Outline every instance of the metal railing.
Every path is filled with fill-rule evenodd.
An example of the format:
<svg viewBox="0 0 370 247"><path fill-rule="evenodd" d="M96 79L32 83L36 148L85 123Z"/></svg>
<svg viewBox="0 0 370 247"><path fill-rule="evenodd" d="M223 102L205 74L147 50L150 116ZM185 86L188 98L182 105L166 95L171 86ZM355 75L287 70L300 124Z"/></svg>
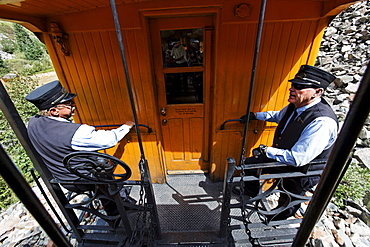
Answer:
<svg viewBox="0 0 370 247"><path fill-rule="evenodd" d="M285 188L284 183L285 179L319 176L322 173L325 162L324 160L317 160L308 164L303 167L294 167L278 162L251 164L245 164L237 166L234 158L229 158L227 171L225 172L225 176L223 193L224 195L221 216L221 223L220 230L223 237L229 237L229 241L235 241L232 236L232 230L245 229L245 232L249 237L250 242L255 246L275 246L288 244L292 244L293 240L298 229L291 226L291 224L297 224L302 220L292 218L276 220L274 219L287 209L305 202L309 201L311 197L295 194ZM246 183L254 181L258 182L259 186L257 195L253 196L246 196L243 192L243 188ZM270 206L272 201L271 197L278 195L285 196L286 200L284 204L276 206ZM241 221L232 222L232 209L240 209L239 214ZM287 168L287 172L271 172L271 168ZM238 186L240 193L232 195L232 189L234 186ZM265 186L265 181L270 181L269 186ZM265 175L266 168L269 172ZM279 225L279 229L273 227Z"/></svg>

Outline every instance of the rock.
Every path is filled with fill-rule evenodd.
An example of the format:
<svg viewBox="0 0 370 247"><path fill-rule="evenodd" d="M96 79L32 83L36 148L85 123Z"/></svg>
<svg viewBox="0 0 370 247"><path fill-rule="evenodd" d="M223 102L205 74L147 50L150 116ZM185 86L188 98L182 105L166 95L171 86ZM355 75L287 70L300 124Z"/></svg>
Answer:
<svg viewBox="0 0 370 247"><path fill-rule="evenodd" d="M13 73L9 73L0 78L4 81L4 82L12 80L18 77L18 75Z"/></svg>
<svg viewBox="0 0 370 247"><path fill-rule="evenodd" d="M350 238L348 236L342 229L339 229L337 232L341 239L342 239L343 243L341 246L348 247L353 247L353 245Z"/></svg>
<svg viewBox="0 0 370 247"><path fill-rule="evenodd" d="M365 239L361 237L358 233L356 233L352 235L351 234L350 238L353 244L357 247L366 247L370 246L370 242L369 239Z"/></svg>
<svg viewBox="0 0 370 247"><path fill-rule="evenodd" d="M361 236L365 236L370 237L370 229L365 223L360 220L359 220L355 223L350 225L350 227L351 233L355 234L359 234Z"/></svg>
<svg viewBox="0 0 370 247"><path fill-rule="evenodd" d="M353 156L358 160L359 160L359 162L363 164L369 168L370 168L370 148L363 148L359 149L356 149Z"/></svg>
<svg viewBox="0 0 370 247"><path fill-rule="evenodd" d="M344 220L340 218L336 218L338 219L334 219L334 224L336 228L337 229L345 229L346 225Z"/></svg>
<svg viewBox="0 0 370 247"><path fill-rule="evenodd" d="M349 85L345 87L345 91L348 93L356 93L358 89L359 85L360 84L356 84L350 83L351 84L347 84Z"/></svg>
<svg viewBox="0 0 370 247"><path fill-rule="evenodd" d="M367 130L365 126L364 126L361 131L359 135L359 137L361 140L365 140L370 138L370 134L368 130Z"/></svg>
<svg viewBox="0 0 370 247"><path fill-rule="evenodd" d="M352 215L358 218L361 214L362 212L362 211L353 207L347 205L346 208L347 211Z"/></svg>
<svg viewBox="0 0 370 247"><path fill-rule="evenodd" d="M331 229L333 235L337 244L339 244L341 247L344 243L344 240L341 235L340 235L336 229Z"/></svg>

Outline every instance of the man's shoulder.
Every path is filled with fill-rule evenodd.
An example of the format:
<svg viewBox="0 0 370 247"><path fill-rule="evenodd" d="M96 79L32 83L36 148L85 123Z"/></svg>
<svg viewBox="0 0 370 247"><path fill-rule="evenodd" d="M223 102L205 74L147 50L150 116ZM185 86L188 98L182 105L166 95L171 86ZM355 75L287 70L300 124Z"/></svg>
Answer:
<svg viewBox="0 0 370 247"><path fill-rule="evenodd" d="M315 105L314 109L315 108L316 109L317 117L328 117L334 119L337 123L337 117L334 111L330 105L323 99L318 103L320 104Z"/></svg>
<svg viewBox="0 0 370 247"><path fill-rule="evenodd" d="M31 117L29 121L30 123L34 122L52 124L57 124L64 125L68 124L69 125L73 125L80 126L81 124L74 123L68 120L61 118L51 117L39 115L34 115L36 116Z"/></svg>

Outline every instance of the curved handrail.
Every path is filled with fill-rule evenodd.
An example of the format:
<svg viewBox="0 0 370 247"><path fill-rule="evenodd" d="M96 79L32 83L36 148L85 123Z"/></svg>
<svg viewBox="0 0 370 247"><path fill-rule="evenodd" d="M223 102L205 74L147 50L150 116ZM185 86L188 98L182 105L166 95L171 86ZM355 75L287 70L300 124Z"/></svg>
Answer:
<svg viewBox="0 0 370 247"><path fill-rule="evenodd" d="M115 124L111 125L96 125L93 127L118 127L123 125L121 124ZM149 127L149 126L142 124L138 124L138 126L147 128L148 129L148 133L152 133L153 132L152 128Z"/></svg>
<svg viewBox="0 0 370 247"><path fill-rule="evenodd" d="M230 119L225 121L223 121L225 122L221 125L220 130L224 130L225 128L226 123L230 122L234 122L238 121L239 122L243 120L244 119Z"/></svg>

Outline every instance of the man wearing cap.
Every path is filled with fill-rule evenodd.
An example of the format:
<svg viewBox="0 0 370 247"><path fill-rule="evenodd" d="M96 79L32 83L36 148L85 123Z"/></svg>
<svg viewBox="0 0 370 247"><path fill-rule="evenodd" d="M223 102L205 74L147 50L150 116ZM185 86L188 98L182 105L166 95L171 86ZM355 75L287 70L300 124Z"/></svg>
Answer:
<svg viewBox="0 0 370 247"><path fill-rule="evenodd" d="M62 86L58 80L56 80L39 87L27 95L25 99L32 103L40 110L39 115L33 116L29 121L27 128L29 137L36 150L40 155L48 168L55 178L60 180L71 181L79 180L80 178L65 168L62 162L63 158L72 152L79 151L97 151L115 146L130 130L134 126L134 122L128 121L123 125L116 129L110 130L97 130L92 126L84 124L79 124L71 122L70 118L74 115L75 105L73 99L77 95L68 92ZM91 190L91 186L81 185L64 185L69 191L80 192ZM106 212L110 214L108 207L112 207L111 211L115 211L115 206L109 205L105 205Z"/></svg>
<svg viewBox="0 0 370 247"><path fill-rule="evenodd" d="M187 67L187 56L186 52L183 46L181 45L180 40L175 40L173 43L173 47L171 51L171 56L175 62L174 66L179 67Z"/></svg>
<svg viewBox="0 0 370 247"><path fill-rule="evenodd" d="M327 159L337 137L338 125L337 117L329 105L321 96L329 84L335 80L335 76L325 71L315 67L303 64L294 79L289 80L292 84L289 91L288 105L279 111L273 111L250 113L249 120L260 120L278 123L275 133L272 146L261 145L252 151L253 157L246 158L244 163L249 164L271 162L281 162L290 165L289 167L265 169L264 172L289 172L298 171L305 165L315 159ZM316 185L319 180L319 176L311 176L313 177L291 178L283 178L284 188L293 193L302 195ZM246 182L244 188L244 193L250 196L256 196L258 193L259 185L258 180L254 182ZM284 219L295 214L299 207L299 204L284 211L273 219ZM283 205L286 201L285 194L279 198L279 205ZM240 187L234 187L233 191L240 194ZM241 121L245 123L245 116L242 116ZM322 170L323 166L314 168Z"/></svg>

